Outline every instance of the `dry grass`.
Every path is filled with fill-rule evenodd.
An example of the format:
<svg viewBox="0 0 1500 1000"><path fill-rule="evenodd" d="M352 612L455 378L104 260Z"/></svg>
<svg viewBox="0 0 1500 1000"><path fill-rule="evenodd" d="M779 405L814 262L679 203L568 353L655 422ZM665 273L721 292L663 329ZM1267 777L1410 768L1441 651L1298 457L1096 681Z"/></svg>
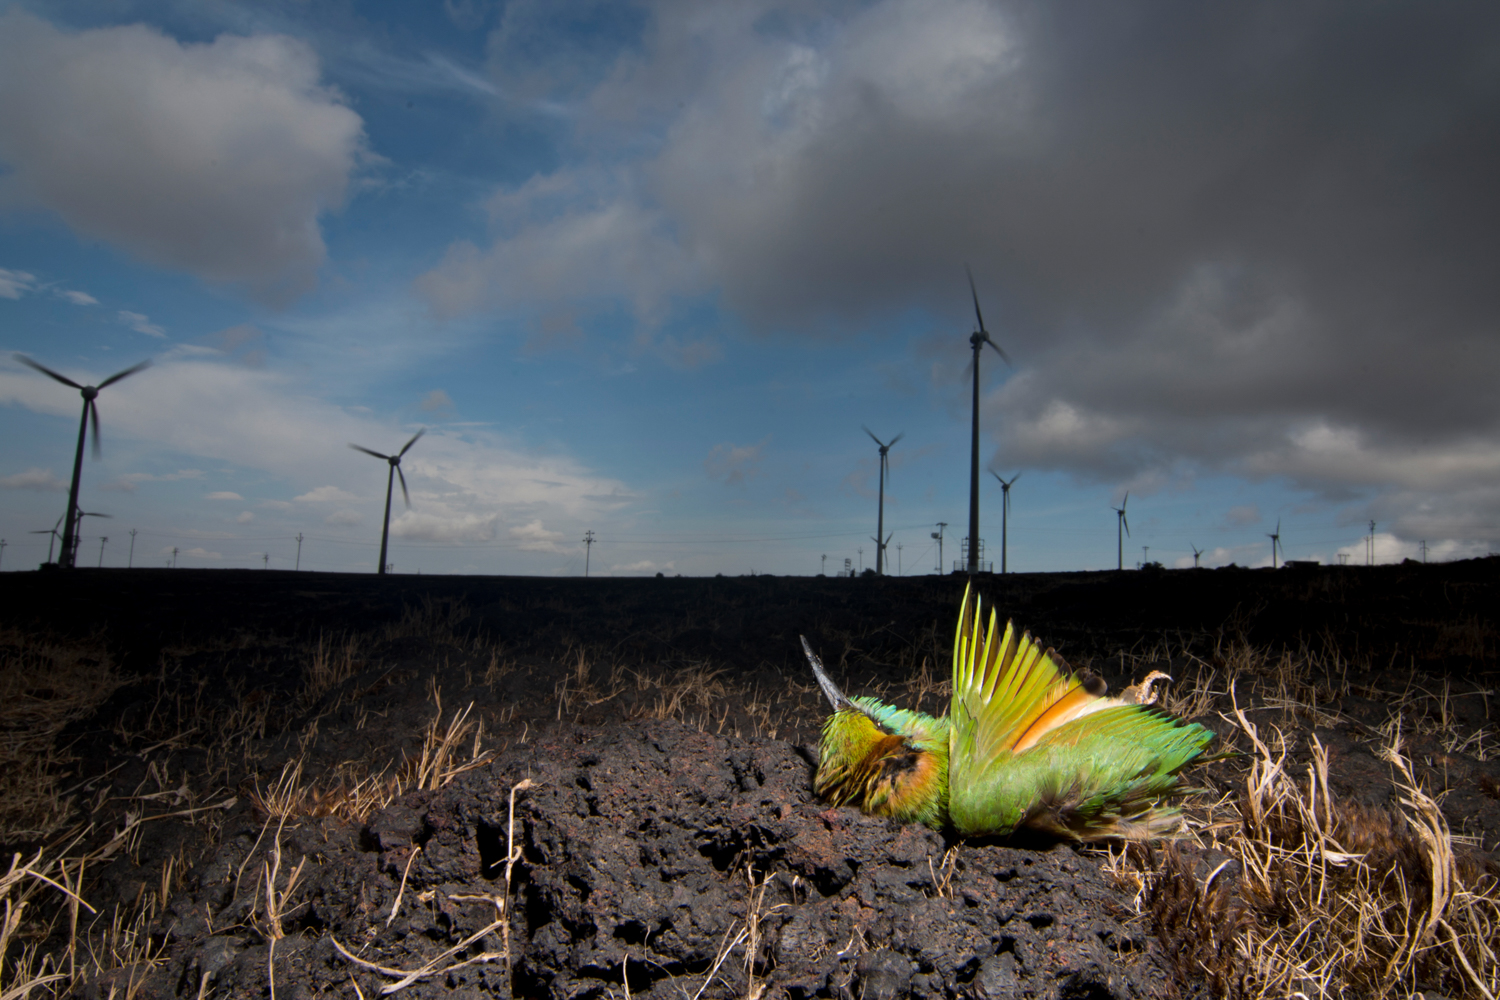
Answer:
<svg viewBox="0 0 1500 1000"><path fill-rule="evenodd" d="M1133 886L1182 976L1201 976L1219 996L1406 997L1420 990L1495 1000L1500 992L1500 891L1468 856L1438 807L1443 795L1418 781L1402 738L1431 736L1445 753L1486 759L1500 751L1494 729L1465 727L1456 706L1460 695L1447 684L1379 682L1387 691L1352 683L1348 665L1332 654L1271 654L1227 639L1200 655L1160 648L1126 660L1136 676L1156 667L1176 676L1163 705L1183 717L1205 719L1227 706L1248 766L1234 795L1189 809L1200 845L1222 852L1230 861L1199 872L1174 848L1135 848L1111 862L1117 878ZM122 852L138 857L153 822L174 817L213 828L233 800L212 790L214 776L254 771L278 735L293 759L245 792L264 818L261 837L242 861L243 891L255 897L246 924L270 944L271 992L276 993L275 943L293 931L306 863L284 864L280 831L304 818L329 816L360 823L407 789L438 789L492 759L475 705L445 711L436 682L427 690L433 714L410 737L420 745L377 771L363 759L315 766L320 718L329 727L326 696L369 667L368 652L383 638L421 637L457 645L492 691L517 669L497 645L464 633L469 613L460 602L428 600L379 634L324 636L286 651L303 663L302 687L286 705L241 685L227 694L169 677L165 658L153 707L115 735L146 763L146 776L131 794L98 792L76 802L59 777L69 766L56 737L124 682L98 641L71 644L0 630L0 835L49 845L12 858L0 886L0 1000L63 995L106 973L113 991L130 1000L164 959L165 942L151 931L190 865L180 852L130 900L93 912L87 878ZM589 653L576 643L567 649L556 691L559 719L617 699L608 711L683 722L705 730L771 737L818 718L822 702L813 686L793 681L769 691L737 683L710 662L659 670ZM1297 733L1339 721L1334 702L1350 692L1391 706L1392 720L1375 732L1400 793L1387 809L1341 802L1330 792L1327 753L1315 738L1298 744ZM686 986L685 997L742 979L748 997L762 993L766 879L746 868L746 914L727 931L708 974ZM520 858L514 844L514 802L524 783L512 789L504 891L488 897L497 919L458 946L413 969L394 969L346 956L383 982L382 993L457 968L463 948L479 953L469 961L509 961L510 871ZM906 678L882 692L894 702L941 712L949 691L935 632L897 651ZM70 820L98 815L106 800L126 810L124 819L96 830L89 849L57 836ZM193 746L209 751L208 783L169 762L173 753ZM935 895L951 898L957 855L951 851L930 873ZM300 733L285 732L289 711L319 711ZM1259 714L1237 711L1234 692L1252 695ZM1494 643L1470 631L1454 638L1487 650ZM419 858L414 850L401 874L401 896ZM847 650L869 644L873 634L847 637ZM242 636L224 649L247 649Z"/></svg>
<svg viewBox="0 0 1500 1000"><path fill-rule="evenodd" d="M1500 988L1500 886L1460 852L1435 799L1416 780L1399 740L1383 746L1381 756L1391 767L1401 797L1390 809L1339 801L1329 790L1327 752L1315 735L1308 743L1310 762L1300 776L1289 769L1290 741L1278 728L1268 737L1235 705L1230 717L1251 749L1243 787L1233 799L1199 807L1196 824L1201 842L1230 857L1199 882L1172 847L1158 854L1137 848L1128 865L1115 865L1117 876L1135 885L1180 974L1203 976L1216 995L1235 997L1405 997L1433 988L1452 996L1495 997Z"/></svg>
<svg viewBox="0 0 1500 1000"><path fill-rule="evenodd" d="M100 638L73 643L8 627L0 629L0 842L11 843L46 840L63 828L73 813L73 804L62 789L67 766L72 760L57 742L66 726L90 715L127 679L118 672Z"/></svg>

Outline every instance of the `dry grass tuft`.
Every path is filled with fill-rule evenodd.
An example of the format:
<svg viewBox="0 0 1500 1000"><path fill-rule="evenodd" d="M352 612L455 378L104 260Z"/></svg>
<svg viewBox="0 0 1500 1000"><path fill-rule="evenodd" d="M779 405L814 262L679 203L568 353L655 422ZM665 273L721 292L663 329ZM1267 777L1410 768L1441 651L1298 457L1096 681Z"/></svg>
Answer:
<svg viewBox="0 0 1500 1000"><path fill-rule="evenodd" d="M436 708L436 714L425 730L423 745L418 758L405 760L399 772L400 777L416 789L436 791L446 786L463 773L484 766L493 758L493 751L482 750L483 723L469 719L473 706L472 702L460 711L454 713L447 726L443 726L443 712L440 691L434 684L428 693ZM472 747L467 760L461 760L462 747L472 732Z"/></svg>
<svg viewBox="0 0 1500 1000"><path fill-rule="evenodd" d="M1234 822L1215 821L1221 801L1197 817L1200 836L1229 857L1199 883L1174 847L1159 853L1137 848L1130 856L1134 879L1122 863L1115 874L1138 887L1142 904L1180 973L1204 978L1215 995L1231 997L1405 997L1427 990L1494 1000L1500 990L1500 885L1458 848L1436 801L1416 781L1398 740L1385 745L1380 754L1392 767L1401 799L1391 809L1341 801L1329 792L1327 751L1314 735L1309 742L1310 761L1303 776L1289 771L1290 742L1280 730L1267 739L1236 705L1231 719L1252 749L1243 786L1231 806Z"/></svg>
<svg viewBox="0 0 1500 1000"><path fill-rule="evenodd" d="M68 823L73 804L62 794L61 785L69 758L56 744L65 726L89 716L127 679L117 671L101 639L70 643L10 627L0 628L0 842L11 843L46 840Z"/></svg>

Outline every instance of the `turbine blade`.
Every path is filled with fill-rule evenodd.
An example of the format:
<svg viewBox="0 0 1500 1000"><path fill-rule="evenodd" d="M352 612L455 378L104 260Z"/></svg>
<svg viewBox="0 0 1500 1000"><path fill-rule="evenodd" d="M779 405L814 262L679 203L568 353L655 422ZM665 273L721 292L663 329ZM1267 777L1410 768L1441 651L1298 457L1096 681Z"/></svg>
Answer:
<svg viewBox="0 0 1500 1000"><path fill-rule="evenodd" d="M1122 501L1122 511L1128 504L1128 496L1129 494L1127 490Z"/></svg>
<svg viewBox="0 0 1500 1000"><path fill-rule="evenodd" d="M415 443L421 437L425 434L425 427L416 433L397 454L398 458L403 456Z"/></svg>
<svg viewBox="0 0 1500 1000"><path fill-rule="evenodd" d="M1009 366L1011 362L1005 351L998 346L986 332L983 338L984 342L993 348Z"/></svg>
<svg viewBox="0 0 1500 1000"><path fill-rule="evenodd" d="M969 266L966 262L965 267L971 289L971 293L976 313L976 317L978 324L979 332L984 333L987 339L988 336L985 329L974 280Z"/></svg>
<svg viewBox="0 0 1500 1000"><path fill-rule="evenodd" d="M403 492L403 497L407 508L410 509L411 505L407 485L404 478L404 474L401 470L399 464L394 467L400 480Z"/></svg>
<svg viewBox="0 0 1500 1000"><path fill-rule="evenodd" d="M349 447L356 450L378 458L382 460L389 461L391 457L356 444L350 443Z"/></svg>
<svg viewBox="0 0 1500 1000"><path fill-rule="evenodd" d="M900 440L904 437L904 431L899 433L898 433L886 447L892 447Z"/></svg>
<svg viewBox="0 0 1500 1000"><path fill-rule="evenodd" d="M15 353L14 358L24 364L64 384L82 390L83 386L21 354Z"/></svg>
<svg viewBox="0 0 1500 1000"><path fill-rule="evenodd" d="M102 389L131 375L151 366L152 362L148 359L132 367L117 373L99 384L98 389Z"/></svg>
<svg viewBox="0 0 1500 1000"><path fill-rule="evenodd" d="M1128 524L1128 520L1122 515L1121 520L1125 530L1126 535L1129 536L1131 533Z"/></svg>
<svg viewBox="0 0 1500 1000"><path fill-rule="evenodd" d="M92 398L85 402L91 419L93 435L92 444L92 456L97 461L101 456L99 421L96 403Z"/></svg>
<svg viewBox="0 0 1500 1000"><path fill-rule="evenodd" d="M867 426L861 425L863 430L868 434L875 443L882 448L887 447L873 433Z"/></svg>

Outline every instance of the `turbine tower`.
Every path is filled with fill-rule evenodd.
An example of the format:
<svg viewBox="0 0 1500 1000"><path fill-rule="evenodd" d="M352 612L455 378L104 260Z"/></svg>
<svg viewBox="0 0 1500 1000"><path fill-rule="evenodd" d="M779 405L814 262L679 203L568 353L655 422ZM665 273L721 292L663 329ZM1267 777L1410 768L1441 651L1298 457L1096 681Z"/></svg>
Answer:
<svg viewBox="0 0 1500 1000"><path fill-rule="evenodd" d="M387 571L387 561L389 523L394 479L399 476L403 491L403 495L407 508L411 507L407 487L400 466L400 461L403 456L425 432L425 428L420 430L393 456L385 455L352 443L348 446L354 449L387 461L390 467L384 517L378 574L383 576Z"/></svg>
<svg viewBox="0 0 1500 1000"><path fill-rule="evenodd" d="M1276 530L1272 533L1268 533L1268 537L1273 541L1273 569L1278 568L1277 559L1278 551L1280 547L1280 537L1279 533L1280 525L1280 519L1278 519Z"/></svg>
<svg viewBox="0 0 1500 1000"><path fill-rule="evenodd" d="M965 265L970 285L978 329L970 335L970 343L973 351L972 366L972 380L971 475L967 572L971 575L978 572L979 564L979 414L980 392L980 355L985 344L990 346L1009 364L1008 356L991 338L984 325L976 289L971 270Z"/></svg>
<svg viewBox="0 0 1500 1000"><path fill-rule="evenodd" d="M149 366L149 360L117 373L95 386L81 385L21 354L14 354L15 359L61 383L79 390L84 400L68 502L58 563L60 567L71 568L75 565L76 545L75 523L78 516L78 498L85 439L90 419L93 425L93 457L98 460L100 453L99 421L95 399L102 389Z"/></svg>
<svg viewBox="0 0 1500 1000"><path fill-rule="evenodd" d="M999 476L998 472L991 470L992 473L1002 486L1002 574L1008 573L1007 561L1008 513L1010 504L1009 495L1011 487L1020 476L1019 472L1008 481Z"/></svg>
<svg viewBox="0 0 1500 1000"><path fill-rule="evenodd" d="M889 462L888 450L904 436L904 432L899 433L888 443L881 442L868 427L862 427L879 448L880 467L879 472L879 492L877 534L874 539L876 543L876 576L884 575L883 554L890 539L883 533L883 488L888 475Z"/></svg>
<svg viewBox="0 0 1500 1000"><path fill-rule="evenodd" d="M1120 508L1112 508L1117 514L1117 558L1118 562L1117 569L1123 570L1123 537L1129 534L1128 522L1126 518L1126 506L1128 502L1128 491L1126 491Z"/></svg>

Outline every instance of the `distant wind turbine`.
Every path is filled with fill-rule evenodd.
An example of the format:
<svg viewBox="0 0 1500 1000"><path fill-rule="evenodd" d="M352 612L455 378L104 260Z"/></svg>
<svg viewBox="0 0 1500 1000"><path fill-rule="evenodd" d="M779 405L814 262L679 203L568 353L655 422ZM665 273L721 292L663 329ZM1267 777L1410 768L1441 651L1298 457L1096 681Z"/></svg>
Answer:
<svg viewBox="0 0 1500 1000"><path fill-rule="evenodd" d="M984 325L972 272L966 263L966 268L975 310L978 329L969 336L973 352L972 367L973 382L971 444L971 475L967 572L972 575L979 570L979 483L980 479L979 450L980 355L984 345L988 344L1009 364L1008 356L991 338Z"/></svg>
<svg viewBox="0 0 1500 1000"><path fill-rule="evenodd" d="M1112 508L1117 514L1117 540L1118 550L1117 554L1118 564L1117 569L1123 569L1123 537L1129 534L1128 522L1126 518L1126 506L1128 502L1128 491L1126 491L1120 508Z"/></svg>
<svg viewBox="0 0 1500 1000"><path fill-rule="evenodd" d="M1203 550L1198 549L1198 548L1190 542L1190 547L1192 548L1194 555L1194 568L1199 568L1199 558L1201 555Z"/></svg>
<svg viewBox="0 0 1500 1000"><path fill-rule="evenodd" d="M79 390L84 400L67 509L65 517L59 565L68 569L75 565L76 546L75 525L85 439L90 419L93 426L93 457L98 460L100 453L99 421L95 399L101 390L149 366L149 360L117 373L95 386L81 385L21 354L14 354L15 359L61 383Z"/></svg>
<svg viewBox="0 0 1500 1000"><path fill-rule="evenodd" d="M1268 533L1268 537L1273 541L1273 569L1277 568L1277 557L1280 546L1280 536L1279 532L1280 526L1280 519L1278 519L1276 530L1272 533Z"/></svg>
<svg viewBox="0 0 1500 1000"><path fill-rule="evenodd" d="M73 564L76 564L76 551L77 547L81 546L81 535L82 519L85 517L91 517L112 518L112 515L101 513L78 511L76 514L76 520L74 536L74 542L75 548Z"/></svg>
<svg viewBox="0 0 1500 1000"><path fill-rule="evenodd" d="M352 443L348 446L354 449L386 461L389 465L387 497L386 498L378 574L383 575L387 572L386 565L390 513L394 480L399 476L403 491L403 495L407 508L410 508L409 492L399 465L403 456L425 432L425 428L420 430L394 455L386 455Z"/></svg>
<svg viewBox="0 0 1500 1000"><path fill-rule="evenodd" d="M879 490L877 534L874 539L877 545L876 554L876 576L883 575L884 569L883 554L890 539L883 533L883 490L888 474L889 467L888 450L904 436L904 432L899 433L888 443L881 442L868 427L862 427L879 447Z"/></svg>
<svg viewBox="0 0 1500 1000"><path fill-rule="evenodd" d="M41 529L32 531L28 533L47 534L50 536L49 541L49 553L47 559L48 564L52 562L53 548L57 540L61 537L58 529L67 513L59 516L52 529Z"/></svg>
<svg viewBox="0 0 1500 1000"><path fill-rule="evenodd" d="M1021 477L1019 472L1008 481L1004 479L992 469L992 473L1002 486L1002 574L1008 573L1007 560L1008 512L1010 504L1009 495L1011 486Z"/></svg>

